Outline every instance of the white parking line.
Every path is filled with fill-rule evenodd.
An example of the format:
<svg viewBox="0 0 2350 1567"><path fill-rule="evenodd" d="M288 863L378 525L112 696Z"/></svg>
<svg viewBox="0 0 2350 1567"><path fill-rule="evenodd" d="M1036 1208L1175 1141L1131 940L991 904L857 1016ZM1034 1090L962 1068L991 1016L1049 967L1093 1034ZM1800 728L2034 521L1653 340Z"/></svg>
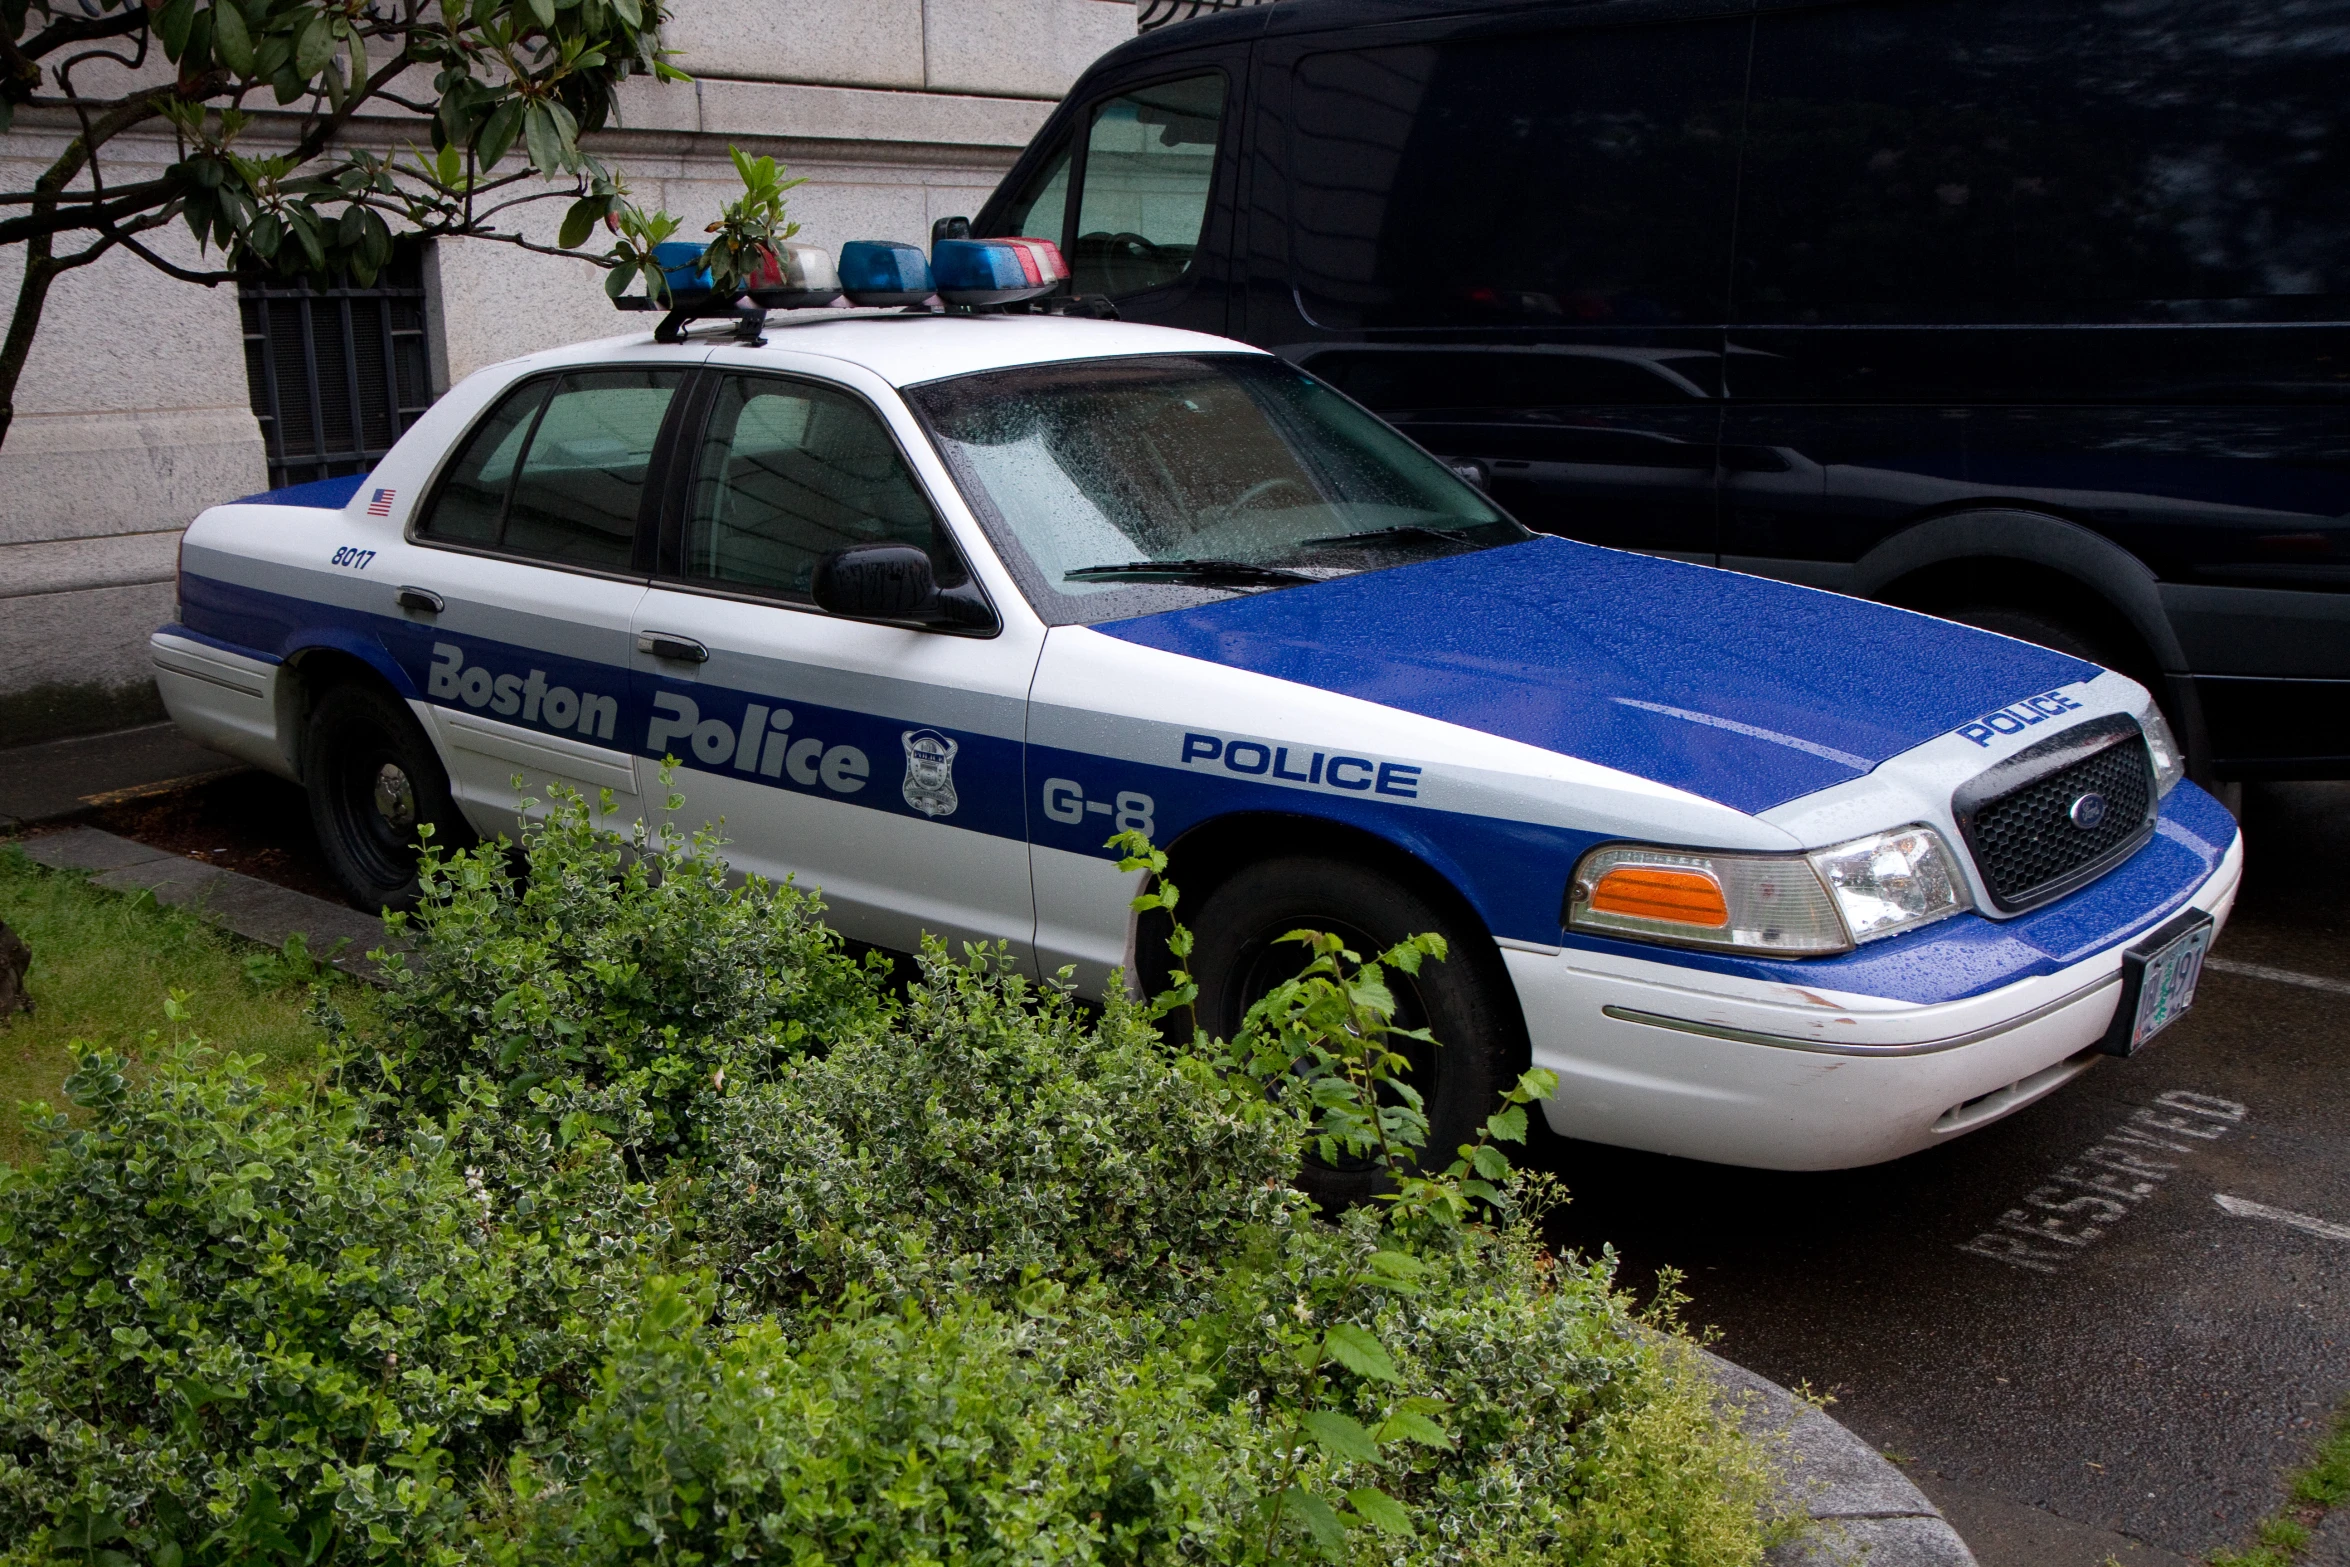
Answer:
<svg viewBox="0 0 2350 1567"><path fill-rule="evenodd" d="M2259 965L2208 957L2203 964L2207 968L2229 974L2335 993L2350 995L2350 982Z"/></svg>
<svg viewBox="0 0 2350 1567"><path fill-rule="evenodd" d="M2350 1226L2280 1209L2222 1194L2214 1194L2214 1201L2221 1209L2235 1216L2270 1220L2328 1239L2350 1242Z"/></svg>

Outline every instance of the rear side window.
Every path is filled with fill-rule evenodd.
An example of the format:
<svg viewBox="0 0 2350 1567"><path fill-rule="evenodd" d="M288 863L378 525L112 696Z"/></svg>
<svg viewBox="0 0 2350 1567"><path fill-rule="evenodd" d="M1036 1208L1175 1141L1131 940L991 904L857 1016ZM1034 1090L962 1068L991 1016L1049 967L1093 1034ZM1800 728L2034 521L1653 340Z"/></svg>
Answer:
<svg viewBox="0 0 2350 1567"><path fill-rule="evenodd" d="M2162 0L2084 8L2011 0L1919 0L1764 14L1758 25L1739 224L1737 317L1769 323L2117 319L2178 314L2177 304L2346 295L2350 282L2350 3L2328 0L2282 10L2261 0Z"/></svg>
<svg viewBox="0 0 2350 1567"><path fill-rule="evenodd" d="M1294 278L1312 318L1331 327L1458 325L1640 326L1720 322L1726 291L1737 130L1750 23L1737 19L1664 26L1606 27L1311 55L1297 66L1292 172Z"/></svg>
<svg viewBox="0 0 2350 1567"><path fill-rule="evenodd" d="M679 371L616 369L576 372L516 389L478 426L451 468L419 533L429 539L506 551L553 563L605 570L626 570L632 565L636 528L649 466L670 403L683 379Z"/></svg>
<svg viewBox="0 0 2350 1567"><path fill-rule="evenodd" d="M816 564L829 553L858 544L904 543L928 552L939 585L952 588L967 580L963 565L885 426L872 410L850 394L809 383L769 377L729 376L721 386L700 448L685 539L684 573L688 577L808 603Z"/></svg>
<svg viewBox="0 0 2350 1567"><path fill-rule="evenodd" d="M1176 282L1189 269L1204 228L1224 114L1225 80L1220 73L1206 73L1135 90L1098 104L1090 114L1076 236L1070 258L1074 291L1119 297Z"/></svg>

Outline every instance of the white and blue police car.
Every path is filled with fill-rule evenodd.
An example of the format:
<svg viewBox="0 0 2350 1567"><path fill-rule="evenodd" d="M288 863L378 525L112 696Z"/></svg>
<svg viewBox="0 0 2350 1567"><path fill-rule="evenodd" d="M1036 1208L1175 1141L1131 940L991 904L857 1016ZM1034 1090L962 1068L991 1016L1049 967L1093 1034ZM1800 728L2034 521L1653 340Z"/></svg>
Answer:
<svg viewBox="0 0 2350 1567"><path fill-rule="evenodd" d="M1568 1136L1748 1166L1816 1170L1892 1159L1987 1124L2147 1039L2183 1010L2240 879L2242 843L2229 813L2190 781L2147 690L2120 674L2019 641L1825 592L1527 533L1471 484L1329 387L1275 356L1212 337L1096 319L932 311L798 313L750 342L683 329L564 348L483 370L443 397L365 478L295 487L206 511L184 537L177 620L152 639L164 700L189 736L305 785L325 853L364 906L414 898L413 833L512 830L516 776L611 791L623 812L658 808L661 759L676 757L689 818L725 818L737 868L820 887L846 935L903 950L923 935L1004 942L1040 972L1073 964L1083 988L1165 962L1105 839L1131 828L1167 847L1195 931L1204 1024L1221 1032L1301 958L1277 938L1300 925L1337 930L1366 952L1425 929L1445 934L1453 956L1403 986L1402 1010L1446 1043L1418 1065L1438 1147L1458 1141L1529 1061L1559 1075L1547 1119Z"/></svg>

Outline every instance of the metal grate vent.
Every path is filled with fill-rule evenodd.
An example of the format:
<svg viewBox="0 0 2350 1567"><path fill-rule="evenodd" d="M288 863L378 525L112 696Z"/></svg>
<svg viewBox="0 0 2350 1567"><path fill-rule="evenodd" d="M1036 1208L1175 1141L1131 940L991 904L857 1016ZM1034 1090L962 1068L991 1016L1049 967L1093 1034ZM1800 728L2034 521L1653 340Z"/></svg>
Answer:
<svg viewBox="0 0 2350 1567"><path fill-rule="evenodd" d="M2124 731L2107 729L2103 736L2058 736L2072 754L2052 754L2053 771L2027 767L2019 776L2008 763L1977 784L2008 785L2001 793L1969 786L1976 799L1959 801L1958 818L1987 888L2000 909L2012 911L2045 902L2085 883L2133 852L2151 830L2155 813L2151 765L2144 741L2133 724ZM2105 741L2079 756L2079 739Z"/></svg>
<svg viewBox="0 0 2350 1567"><path fill-rule="evenodd" d="M431 403L420 252L403 244L373 287L272 280L239 288L250 398L265 440L271 487L368 472Z"/></svg>

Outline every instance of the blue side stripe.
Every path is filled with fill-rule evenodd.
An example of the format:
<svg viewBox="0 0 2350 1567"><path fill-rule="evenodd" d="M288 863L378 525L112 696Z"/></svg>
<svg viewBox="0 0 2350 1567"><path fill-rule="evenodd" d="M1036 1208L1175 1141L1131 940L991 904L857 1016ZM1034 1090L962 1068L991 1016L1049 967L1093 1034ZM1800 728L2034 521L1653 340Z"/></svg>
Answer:
<svg viewBox="0 0 2350 1567"><path fill-rule="evenodd" d="M634 755L676 754L685 772L704 772L1015 840L1026 838L1020 741L809 702L786 689L748 690L560 655L370 612L322 605L210 578L188 577L181 600L191 631L257 657L278 657L308 647L361 642L400 675L410 695L436 706ZM911 741L926 730L953 742L953 810L939 814L947 799L940 791L907 787ZM758 734L745 733L754 707L766 708ZM456 647L462 657L453 666L440 647ZM801 748L812 739L823 744L812 753ZM857 753L834 760L836 747Z"/></svg>
<svg viewBox="0 0 2350 1567"><path fill-rule="evenodd" d="M1243 812L1313 816L1358 827L1416 855L1460 889L1497 936L1628 956L1773 983L1833 989L1916 1003L1953 1001L2058 970L2151 928L2183 904L2217 867L2237 829L2228 813L2194 784L2182 784L2164 805L2164 831L2122 867L2067 899L2009 922L1966 915L1835 958L1798 961L1745 959L1565 933L1558 924L1561 898L1572 866L1600 835L1365 798L1343 798L1286 789L1229 774L1126 761L967 731L939 729L957 745L951 773L957 802L943 824L1105 859L1111 833L1135 825L1165 844L1198 824ZM792 693L717 686L558 655L192 576L183 599L190 624L174 630L265 660L320 643L365 643L437 705L645 755L674 750L689 771L722 773L905 816L924 815L907 795L906 721L797 700ZM747 771L734 765L752 704L792 709L791 736L857 747L868 765L860 787L847 794L787 771L765 776L763 742ZM658 692L691 697L706 744L697 751L688 729L657 750L646 747ZM521 695L533 670L540 674L539 720L495 712L495 703ZM588 694L613 697L612 731L578 734ZM453 672L442 659L443 695L433 696L435 643L458 645L465 657ZM567 728L546 722L547 693L560 686L572 694ZM464 671L480 671L470 685L479 702L465 699ZM674 703L658 715L682 722ZM459 694L444 694L454 672Z"/></svg>

